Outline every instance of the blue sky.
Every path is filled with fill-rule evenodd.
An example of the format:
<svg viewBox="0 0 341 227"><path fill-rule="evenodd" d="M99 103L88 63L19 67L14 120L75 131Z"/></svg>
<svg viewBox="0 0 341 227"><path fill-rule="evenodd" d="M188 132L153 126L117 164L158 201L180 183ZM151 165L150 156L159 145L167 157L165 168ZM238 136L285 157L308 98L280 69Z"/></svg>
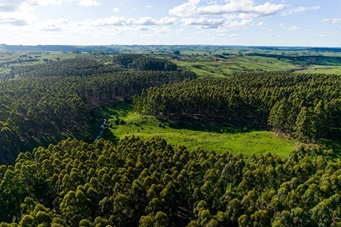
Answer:
<svg viewBox="0 0 341 227"><path fill-rule="evenodd" d="M44 44L93 45L128 44L198 44L221 45L310 46L341 47L341 0L172 0L168 1L162 0L0 0L0 43L29 45Z"/></svg>

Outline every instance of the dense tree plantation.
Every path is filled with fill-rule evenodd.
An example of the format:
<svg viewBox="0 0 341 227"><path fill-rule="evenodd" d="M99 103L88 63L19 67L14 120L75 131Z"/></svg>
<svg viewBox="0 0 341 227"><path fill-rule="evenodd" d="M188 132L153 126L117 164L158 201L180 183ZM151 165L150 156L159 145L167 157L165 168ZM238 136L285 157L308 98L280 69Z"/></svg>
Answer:
<svg viewBox="0 0 341 227"><path fill-rule="evenodd" d="M43 64L38 64L27 66L17 67L12 70L11 74L15 75L19 75L21 77L38 77L57 76L61 76L65 77L70 76L87 76L113 72L119 70L113 66L101 64L97 61L86 58L79 57L77 58L69 59L58 61L50 61Z"/></svg>
<svg viewBox="0 0 341 227"><path fill-rule="evenodd" d="M163 120L215 122L234 126L266 128L293 136L301 141L314 143L323 138L341 138L341 77L336 75L267 73L241 74L222 79L215 78L197 79L196 74L179 68L174 64L162 59L133 54L114 55L110 63L78 57L74 59L51 61L41 64L12 68L8 77L0 83L0 226L192 226L341 226L341 165L338 154L331 150L324 150L314 146L300 146L286 158L281 158L274 154L233 155L227 151L221 153L200 149L192 150L182 146L174 147L160 137L145 139L134 136L123 138L117 142L101 139L95 140L97 134L92 132L92 125L103 124L103 119L96 119L96 109L120 100L134 100L134 109L140 113L154 115Z"/></svg>
<svg viewBox="0 0 341 227"><path fill-rule="evenodd" d="M151 88L134 97L135 109L142 113L151 114L164 119L191 119L208 120L226 123L237 126L272 127L275 131L287 133L304 142L315 142L322 138L340 138L341 118L341 77L336 75L278 74L268 73L250 74L238 75L223 79L208 79L196 80Z"/></svg>
<svg viewBox="0 0 341 227"><path fill-rule="evenodd" d="M127 99L149 87L172 82L179 82L186 79L193 79L197 75L186 71L143 71L135 70L112 72L107 71L111 67L106 67L105 73L93 60L74 59L33 66L32 65L27 73L15 80L8 80L0 82L0 134L0 163L12 163L19 152L30 149L40 144L47 144L72 135L86 135L89 130L89 122L103 119L93 119L90 110L121 99ZM81 67L83 71L75 73ZM76 71L69 70L70 68Z"/></svg>
<svg viewBox="0 0 341 227"><path fill-rule="evenodd" d="M120 55L116 55L113 59L113 64L116 65L127 68L142 70L153 70L172 71L177 70L177 65L171 62L164 59L153 58L141 55L135 54L122 54Z"/></svg>
<svg viewBox="0 0 341 227"><path fill-rule="evenodd" d="M341 222L340 196L341 184L341 166L331 151L300 148L284 160L273 154L261 155L254 155L247 159L240 155L233 156L227 152L219 153L198 150L190 152L184 147L174 148L159 137L143 140L137 137L124 138L116 145L109 141L101 139L91 144L73 139L68 139L46 148L41 147L19 155L14 166L0 166L0 214L1 226L77 226L259 226L339 226Z"/></svg>

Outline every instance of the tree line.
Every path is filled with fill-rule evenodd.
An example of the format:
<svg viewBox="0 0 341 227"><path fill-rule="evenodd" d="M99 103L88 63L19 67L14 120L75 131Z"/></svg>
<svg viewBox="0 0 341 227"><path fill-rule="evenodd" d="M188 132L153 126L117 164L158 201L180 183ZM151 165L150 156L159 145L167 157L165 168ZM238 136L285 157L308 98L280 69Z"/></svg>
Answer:
<svg viewBox="0 0 341 227"><path fill-rule="evenodd" d="M330 138L340 136L341 120L340 116L341 112L341 77L336 75L325 75L263 73L259 74L247 74L232 76L228 78L214 78L188 81L151 88L134 97L135 108L138 112L155 115L160 118L169 119L189 119L210 120L230 124L236 126L243 126L270 127L275 131L289 134L305 142L315 142L322 138Z"/></svg>
<svg viewBox="0 0 341 227"><path fill-rule="evenodd" d="M136 54L122 54L114 56L113 61L112 60L113 65L118 65L122 67L130 69L145 70L149 70L156 71L154 70L171 71L175 71L178 69L177 65L167 60Z"/></svg>
<svg viewBox="0 0 341 227"><path fill-rule="evenodd" d="M40 147L31 152L21 153L13 166L0 166L0 218L1 226L156 226L314 226L337 226L341 224L340 195L341 175L341 166L332 151L322 151L314 148L308 149L301 147L296 151L292 152L288 158L282 159L273 154L253 155L247 159L241 155L233 155L227 152L219 153L212 151L208 152L201 149L189 152L184 146L173 147L161 138L143 139L136 137L123 138L117 145L109 141L101 139L92 144L74 139L68 139L46 148Z"/></svg>
<svg viewBox="0 0 341 227"><path fill-rule="evenodd" d="M37 64L25 66L18 66L11 69L10 74L19 76L21 78L34 77L34 78L38 77L42 77L59 76L63 77L76 76L88 76L114 72L120 70L110 65L105 65L95 60L83 57L78 57L76 58L53 61L48 61L44 63Z"/></svg>

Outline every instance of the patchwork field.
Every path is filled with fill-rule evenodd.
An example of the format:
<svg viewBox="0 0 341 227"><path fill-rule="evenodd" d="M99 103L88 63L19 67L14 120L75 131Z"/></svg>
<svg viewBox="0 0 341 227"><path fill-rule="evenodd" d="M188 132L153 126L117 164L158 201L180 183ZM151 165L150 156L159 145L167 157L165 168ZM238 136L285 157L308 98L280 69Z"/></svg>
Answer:
<svg viewBox="0 0 341 227"><path fill-rule="evenodd" d="M232 56L224 59L217 59L214 61L207 59L204 61L199 61L195 60L194 62L188 61L173 61L178 65L186 68L196 73L202 77L209 76L220 77L235 74L247 72L259 72L270 71L287 72L296 68L295 66L286 61L275 60L272 58L262 57L246 56L240 57L236 56Z"/></svg>
<svg viewBox="0 0 341 227"><path fill-rule="evenodd" d="M241 55L233 55L222 58L211 56L184 56L178 60L174 60L173 62L180 66L196 73L201 77L223 77L235 74L250 72L286 72L322 74L341 74L341 62L325 62L322 58L321 62L317 62L293 61L287 59L270 57Z"/></svg>

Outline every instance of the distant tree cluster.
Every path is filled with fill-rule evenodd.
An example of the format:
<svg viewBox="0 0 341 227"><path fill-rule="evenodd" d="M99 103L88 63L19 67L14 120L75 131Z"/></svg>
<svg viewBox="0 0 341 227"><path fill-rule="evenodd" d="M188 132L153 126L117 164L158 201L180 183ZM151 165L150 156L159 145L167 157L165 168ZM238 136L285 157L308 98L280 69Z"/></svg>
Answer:
<svg viewBox="0 0 341 227"><path fill-rule="evenodd" d="M227 152L222 153L206 152L200 149L190 152L184 147L173 148L160 138L145 140L135 137L122 139L117 145L102 139L90 144L72 139L62 141L56 145L51 145L46 149L41 147L19 155L14 166L0 166L0 218L1 226L67 226L241 226L339 226L341 222L340 198L341 182L341 163L334 160L334 155L329 151L299 148L286 159L282 159L272 154L251 156L247 161L242 155L233 156Z"/></svg>
<svg viewBox="0 0 341 227"><path fill-rule="evenodd" d="M90 113L92 109L122 99L131 99L134 94L139 94L142 90L152 86L158 86L165 83L178 82L187 79L192 79L196 78L196 74L185 71L133 71L108 73L102 74L95 69L94 62L92 67L89 66L88 74L93 76L82 77L65 74L61 71L56 71L56 76L52 76L53 71L46 75L43 70L38 75L33 74L28 78L19 77L18 79L0 82L0 128L0 163L4 163L13 162L19 151L30 149L39 144L47 145L60 139L72 135L86 135L92 117ZM66 67L75 67L75 72L80 65L74 64ZM56 66L50 67L48 62L46 70L51 69ZM52 62L58 66L59 62ZM62 63L67 65L69 61ZM37 66L39 69L45 67ZM87 63L88 60L81 60ZM93 73L90 72L93 67ZM79 62L78 58L75 62Z"/></svg>
<svg viewBox="0 0 341 227"><path fill-rule="evenodd" d="M119 70L119 69L111 66L107 66L100 63L95 60L90 59L86 58L79 57L77 58L69 59L57 61L48 61L42 64L37 64L29 66L16 67L11 70L11 74L17 75L21 77L38 77L59 76L65 77L74 76L88 76L101 74L114 72Z"/></svg>
<svg viewBox="0 0 341 227"><path fill-rule="evenodd" d="M164 59L159 59L154 57L150 57L142 55L134 54L123 54L119 55L116 55L113 60L113 64L122 66L126 68L141 70L163 71L176 71L177 69L177 65L171 62Z"/></svg>
<svg viewBox="0 0 341 227"><path fill-rule="evenodd" d="M261 74L249 74L233 76L226 79L208 79L196 80L150 88L134 98L135 108L138 112L155 115L160 118L177 119L188 119L211 120L236 125L246 125L266 127L270 126L276 131L287 133L305 142L315 142L324 137L331 137L341 129L341 122L341 77L336 75L309 75L265 73Z"/></svg>

